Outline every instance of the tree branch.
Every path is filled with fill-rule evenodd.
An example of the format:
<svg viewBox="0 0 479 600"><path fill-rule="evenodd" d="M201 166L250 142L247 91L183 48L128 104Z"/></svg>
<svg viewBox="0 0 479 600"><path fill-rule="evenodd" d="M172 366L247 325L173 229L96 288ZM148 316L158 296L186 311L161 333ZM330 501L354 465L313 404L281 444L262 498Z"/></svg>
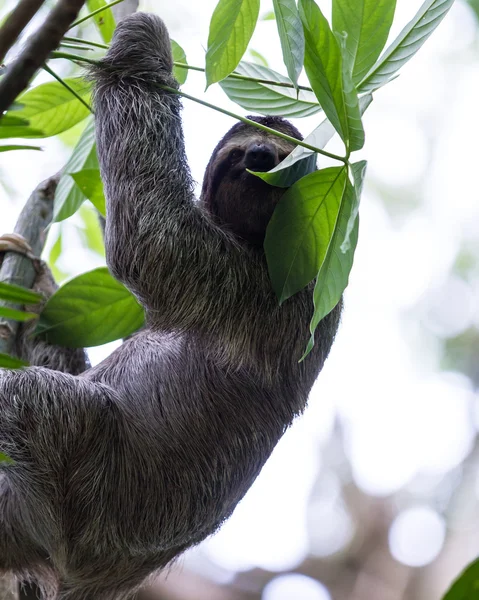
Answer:
<svg viewBox="0 0 479 600"><path fill-rule="evenodd" d="M2 63L6 55L9 50L17 40L22 32L42 5L45 0L21 0L6 19L0 31L0 63Z"/></svg>
<svg viewBox="0 0 479 600"><path fill-rule="evenodd" d="M84 4L84 0L59 0L38 31L29 38L25 47L17 58L7 69L6 73L0 81L0 115L9 107L20 93L26 88L36 72L47 59L51 51L57 48L63 36L77 16L78 12Z"/></svg>
<svg viewBox="0 0 479 600"><path fill-rule="evenodd" d="M25 205L17 221L14 231L27 239L36 257L41 255L46 239L46 229L50 225L53 213L53 202L56 188L59 178L58 174L43 182L36 188ZM27 288L31 288L35 278L35 271L31 260L14 252L7 252L0 269L0 281L20 285ZM13 348L19 323L4 319L0 319L0 353L10 354ZM12 305L0 302L0 305Z"/></svg>

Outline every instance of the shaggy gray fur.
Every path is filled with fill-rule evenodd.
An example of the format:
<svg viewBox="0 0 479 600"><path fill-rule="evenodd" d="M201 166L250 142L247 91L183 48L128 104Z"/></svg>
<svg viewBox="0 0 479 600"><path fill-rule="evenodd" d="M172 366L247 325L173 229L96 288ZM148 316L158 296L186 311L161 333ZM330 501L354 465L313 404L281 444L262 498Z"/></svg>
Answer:
<svg viewBox="0 0 479 600"><path fill-rule="evenodd" d="M253 211L261 198L270 208L280 193L240 174L227 184L235 193L228 197L213 180L228 176L228 168L218 171L214 156L207 171L201 204L194 201L192 182L184 151L179 98L156 88L155 82L175 86L168 33L159 17L136 13L120 23L105 61L94 72L98 150L108 203L106 231L107 262L113 274L139 298L146 310L148 327L127 341L101 364L77 376L40 367L0 372L1 446L17 463L4 468L0 518L0 566L40 580L47 593L63 600L129 600L145 578L218 529L252 484L282 434L304 407L311 387L327 357L338 326L340 306L320 323L313 352L303 363L298 363L306 344L313 307L311 289L299 293L279 307L272 290L262 249L241 234L241 223L222 223L221 202L241 202ZM235 126L218 148L240 131L243 140L245 129ZM266 119L290 132L294 129L286 121Z"/></svg>

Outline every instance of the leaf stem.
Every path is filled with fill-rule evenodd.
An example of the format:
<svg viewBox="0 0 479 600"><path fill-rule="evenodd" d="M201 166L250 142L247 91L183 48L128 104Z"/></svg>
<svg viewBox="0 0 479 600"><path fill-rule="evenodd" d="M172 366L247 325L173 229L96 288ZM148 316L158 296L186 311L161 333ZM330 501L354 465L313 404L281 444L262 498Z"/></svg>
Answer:
<svg viewBox="0 0 479 600"><path fill-rule="evenodd" d="M93 51L93 48L75 43L64 41L62 41L59 45L60 47L65 48L84 51Z"/></svg>
<svg viewBox="0 0 479 600"><path fill-rule="evenodd" d="M283 82L279 82L271 80L251 77L243 75L238 73L232 72L225 78L232 78L247 81L251 81L257 83L282 87L296 89L293 83ZM189 65L185 63L176 62L175 60L174 65L177 67L203 72L205 72L205 68ZM306 91L313 92L312 88L305 86L300 85L297 89Z"/></svg>
<svg viewBox="0 0 479 600"><path fill-rule="evenodd" d="M58 51L54 51L50 53L50 58L55 59L59 58L74 61L85 62L89 64L96 65L98 64L98 60L90 59L83 56L65 52Z"/></svg>
<svg viewBox="0 0 479 600"><path fill-rule="evenodd" d="M123 1L124 0L113 0L112 2L91 12L87 15L73 22L69 28L69 30L98 14Z"/></svg>
<svg viewBox="0 0 479 600"><path fill-rule="evenodd" d="M86 45L103 49L108 49L109 47L108 45L80 38L67 36L63 36L63 40L70 42Z"/></svg>
<svg viewBox="0 0 479 600"><path fill-rule="evenodd" d="M49 65L44 64L42 68L54 78L84 105L89 111L93 113L93 111L91 107L77 92L48 66Z"/></svg>

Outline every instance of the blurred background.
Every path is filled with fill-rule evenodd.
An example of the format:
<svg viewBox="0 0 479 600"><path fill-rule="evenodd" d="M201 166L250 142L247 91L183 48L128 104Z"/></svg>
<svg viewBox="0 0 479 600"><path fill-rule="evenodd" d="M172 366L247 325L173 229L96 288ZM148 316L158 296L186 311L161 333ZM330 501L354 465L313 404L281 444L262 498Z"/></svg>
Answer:
<svg viewBox="0 0 479 600"><path fill-rule="evenodd" d="M403 69L399 78L377 92L364 118L367 141L361 155L369 164L361 208L360 239L345 302L343 322L331 355L311 394L309 407L284 436L254 485L221 531L187 554L155 582L155 598L171 600L438 600L465 565L479 555L479 213L477 183L479 68L479 0L457 0L451 11L422 49ZM34 186L63 167L83 125L59 136L41 141L44 153L21 151L0 154L0 230L11 231L20 210ZM93 209L86 203L72 219L51 228L46 255L59 281L103 264L100 234ZM161 14L173 38L184 47L190 64L202 66L214 0L143 1L139 8ZM200 186L206 162L218 140L233 123L231 119L185 100L183 116L187 150L194 177ZM261 19L246 59L263 62L284 73L275 22L267 18L273 3L262 0ZM215 84L206 94L203 74L190 72L185 91L244 115ZM419 9L421 0L398 0L393 38ZM103 359L117 344L109 344L89 351L93 364ZM294 121L305 136L318 124L318 116ZM54 62L62 76L79 71L71 63ZM0 0L0 19L16 2ZM90 39L98 39L93 26L87 25L82 32ZM321 0L317 3L329 15L331 3ZM331 151L341 148L333 139ZM37 83L49 78L40 73ZM38 14L33 29L44 16Z"/></svg>

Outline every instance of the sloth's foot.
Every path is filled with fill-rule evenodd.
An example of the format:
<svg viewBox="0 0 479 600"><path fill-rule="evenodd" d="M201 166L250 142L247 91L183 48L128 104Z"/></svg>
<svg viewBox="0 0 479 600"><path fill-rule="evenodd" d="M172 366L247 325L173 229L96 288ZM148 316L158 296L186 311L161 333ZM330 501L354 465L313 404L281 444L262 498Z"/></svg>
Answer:
<svg viewBox="0 0 479 600"><path fill-rule="evenodd" d="M3 254L7 252L14 252L22 255L32 260L33 265L36 271L39 267L40 259L34 255L31 247L24 237L16 233L9 233L0 235L0 254ZM0 265L1 265L3 257L0 256Z"/></svg>

